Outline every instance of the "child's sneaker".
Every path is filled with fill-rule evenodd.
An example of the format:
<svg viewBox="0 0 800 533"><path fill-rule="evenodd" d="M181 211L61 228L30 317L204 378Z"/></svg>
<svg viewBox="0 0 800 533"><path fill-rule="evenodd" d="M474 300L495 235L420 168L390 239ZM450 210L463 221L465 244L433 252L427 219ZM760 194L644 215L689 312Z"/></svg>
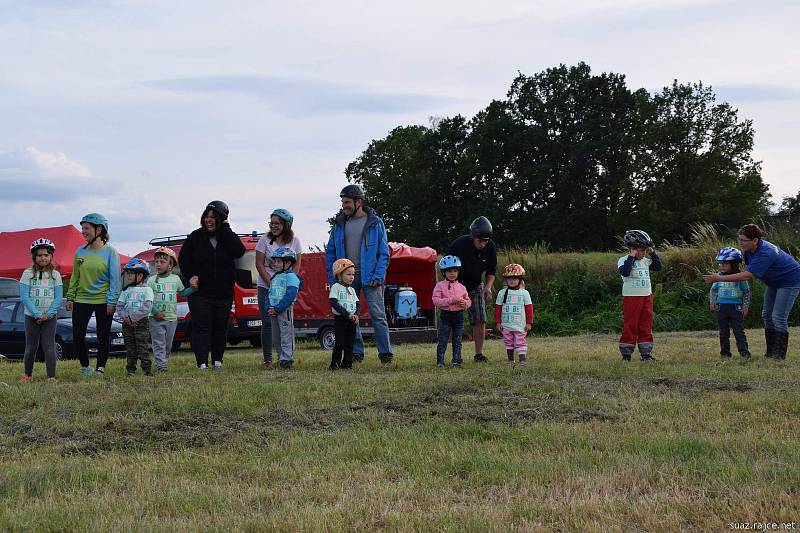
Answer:
<svg viewBox="0 0 800 533"><path fill-rule="evenodd" d="M130 377L136 376L135 375L135 371L128 370L127 372L127 376Z"/></svg>
<svg viewBox="0 0 800 533"><path fill-rule="evenodd" d="M507 360L507 365L512 368L514 368L515 364L515 361L513 360Z"/></svg>
<svg viewBox="0 0 800 533"><path fill-rule="evenodd" d="M57 379L54 377L48 377L47 380L48 383L57 383Z"/></svg>
<svg viewBox="0 0 800 533"><path fill-rule="evenodd" d="M443 368L445 367L444 363L437 363L437 367L439 368Z"/></svg>
<svg viewBox="0 0 800 533"><path fill-rule="evenodd" d="M202 371L208 370L207 369L207 364L203 363L197 368Z"/></svg>
<svg viewBox="0 0 800 533"><path fill-rule="evenodd" d="M30 382L32 381L32 377L31 376L24 373L22 375L21 373L19 380L22 382Z"/></svg>
<svg viewBox="0 0 800 533"><path fill-rule="evenodd" d="M103 378L104 376L104 367L97 367L95 371L94 376L97 378Z"/></svg>
<svg viewBox="0 0 800 533"><path fill-rule="evenodd" d="M292 367L292 361L285 360L281 360L280 362L279 360L279 367L283 369L291 369Z"/></svg>
<svg viewBox="0 0 800 533"><path fill-rule="evenodd" d="M155 374L151 371L146 371L145 370L144 375L148 377L153 377L154 375Z"/></svg>
<svg viewBox="0 0 800 533"><path fill-rule="evenodd" d="M157 370L159 373L163 373L167 372L167 367L158 367Z"/></svg>
<svg viewBox="0 0 800 533"><path fill-rule="evenodd" d="M93 370L88 366L81 368L81 372L82 376L87 377L91 377L93 374Z"/></svg>
<svg viewBox="0 0 800 533"><path fill-rule="evenodd" d="M270 360L266 360L268 361L263 361L262 365L264 369L271 369L273 366L273 362Z"/></svg>
<svg viewBox="0 0 800 533"><path fill-rule="evenodd" d="M455 361L457 362L453 362L452 365L453 368L461 368L462 366L462 362L460 361Z"/></svg>
<svg viewBox="0 0 800 533"><path fill-rule="evenodd" d="M223 365L221 361L215 361L214 360L212 369L215 370L222 370Z"/></svg>
<svg viewBox="0 0 800 533"><path fill-rule="evenodd" d="M520 366L526 366L527 363L526 360L520 360L519 363Z"/></svg>
<svg viewBox="0 0 800 533"><path fill-rule="evenodd" d="M474 355L474 360L477 362L487 362L488 360L488 358L481 353L478 353Z"/></svg>

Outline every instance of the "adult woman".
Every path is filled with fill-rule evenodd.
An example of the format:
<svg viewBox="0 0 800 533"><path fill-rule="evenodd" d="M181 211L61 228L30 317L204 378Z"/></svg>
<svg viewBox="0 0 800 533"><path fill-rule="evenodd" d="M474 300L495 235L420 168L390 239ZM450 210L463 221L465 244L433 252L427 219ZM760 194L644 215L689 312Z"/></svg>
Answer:
<svg viewBox="0 0 800 533"><path fill-rule="evenodd" d="M302 245L292 230L293 216L288 210L279 208L271 213L268 232L261 236L256 246L256 267L259 273L258 283L258 301L262 322L261 337L264 367L268 368L272 367L272 356L273 346L269 316L266 314L269 288L270 282L275 273L272 263L271 256L276 249L282 247L294 251L297 255L297 262L294 268L295 273L300 273Z"/></svg>
<svg viewBox="0 0 800 533"><path fill-rule="evenodd" d="M800 264L790 255L773 244L763 239L764 231L755 224L748 224L738 230L738 242L743 251L747 268L740 273L723 276L712 274L703 276L706 282L748 280L755 277L766 284L762 315L764 323L767 349L765 354L767 358L785 359L788 346L788 318L794 303L800 291Z"/></svg>
<svg viewBox="0 0 800 533"><path fill-rule="evenodd" d="M81 364L83 376L103 377L108 357L111 323L121 286L120 262L118 252L109 245L108 220L100 213L91 213L84 216L80 221L82 235L87 244L77 249L74 256L73 271L68 290L66 308L72 312L72 328L76 352ZM91 369L85 340L88 323L93 313L95 315L98 344L98 352L95 372Z"/></svg>
<svg viewBox="0 0 800 533"><path fill-rule="evenodd" d="M193 231L182 246L179 255L179 262L181 273L197 291L187 298L192 319L192 347L195 353L197 367L202 370L208 369L208 358L210 352L214 370L221 370L227 338L228 317L233 301L233 289L235 278L235 260L243 256L245 252L245 248L240 239L231 229L227 220L229 213L228 205L221 201L212 201L206 206L201 217L201 227Z"/></svg>

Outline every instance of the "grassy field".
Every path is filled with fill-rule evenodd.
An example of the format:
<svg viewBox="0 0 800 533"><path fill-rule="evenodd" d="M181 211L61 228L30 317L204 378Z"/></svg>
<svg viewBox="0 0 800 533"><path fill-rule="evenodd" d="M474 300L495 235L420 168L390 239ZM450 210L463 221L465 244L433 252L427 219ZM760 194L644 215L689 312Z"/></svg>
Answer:
<svg viewBox="0 0 800 533"><path fill-rule="evenodd" d="M507 368L499 341L488 342L489 365L468 362L463 369L435 369L432 345L396 346L396 364L384 369L373 357L351 373L325 371L329 355L307 344L297 355L298 363L293 371L261 370L256 350L230 348L224 372L198 372L188 351L177 352L168 375L126 378L122 360L112 360L105 380L81 379L76 361L59 364L60 383L45 384L42 364L36 364L34 384L19 384L20 363L0 364L0 530L245 530L322 531L360 530L627 531L724 530L739 522L800 522L800 359L796 345L785 363L762 358L719 360L716 332L658 334L655 363L620 362L612 335L530 339L530 364L525 368ZM756 330L748 332L754 355L763 353L763 338Z"/></svg>

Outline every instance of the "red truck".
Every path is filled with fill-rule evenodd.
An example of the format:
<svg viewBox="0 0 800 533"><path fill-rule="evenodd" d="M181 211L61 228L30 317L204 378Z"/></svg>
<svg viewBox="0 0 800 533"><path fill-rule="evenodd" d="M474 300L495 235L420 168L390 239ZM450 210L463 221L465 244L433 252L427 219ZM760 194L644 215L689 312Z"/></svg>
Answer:
<svg viewBox="0 0 800 533"><path fill-rule="evenodd" d="M389 243L391 257L386 280L385 303L392 342L402 342L430 340L435 338L435 311L430 297L436 281L436 251L431 248L417 248L399 243ZM299 274L303 279L303 285L294 308L295 331L297 338L316 336L323 349L332 349L334 341L333 317L329 303L329 285L325 268L325 252L310 252L302 254L301 270ZM255 248L261 233L238 234L246 249L245 255L236 262L234 298L228 332L228 340L232 345L248 339L255 347L260 343L261 318L258 310L256 256ZM152 264L156 247L167 246L179 253L187 235L152 239L149 244L154 247L135 256ZM372 329L366 303L362 298L360 310L362 333L372 335ZM182 320L175 341L188 340L188 320Z"/></svg>

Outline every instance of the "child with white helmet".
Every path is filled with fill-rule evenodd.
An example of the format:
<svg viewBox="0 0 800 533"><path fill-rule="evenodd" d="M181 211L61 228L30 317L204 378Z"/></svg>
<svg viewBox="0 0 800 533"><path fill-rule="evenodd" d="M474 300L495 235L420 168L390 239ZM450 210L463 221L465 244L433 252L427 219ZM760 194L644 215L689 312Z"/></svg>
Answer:
<svg viewBox="0 0 800 533"><path fill-rule="evenodd" d="M154 297L152 309L148 320L153 352L155 357L157 370L161 372L167 371L169 357L177 326L177 295L188 296L194 292L193 288L184 286L180 277L171 271L178 265L178 257L174 250L168 247L159 247L154 254L154 264L156 273L148 278L147 284L153 291Z"/></svg>
<svg viewBox="0 0 800 533"><path fill-rule="evenodd" d="M57 324L57 313L63 298L63 286L61 276L52 262L56 244L45 238L38 238L31 244L32 266L24 271L20 280L20 295L24 306L26 346L24 356L24 373L19 377L22 382L30 382L32 378L33 365L38 348L41 343L45 357L46 371L49 382L56 382L56 353L55 340Z"/></svg>
<svg viewBox="0 0 800 533"><path fill-rule="evenodd" d="M516 351L520 366L526 366L527 343L526 337L532 326L534 318L534 309L530 293L526 290L524 281L525 271L521 265L512 263L505 266L501 273L506 286L498 292L496 301L494 318L495 322L502 334L509 365L514 366L515 360L514 355Z"/></svg>
<svg viewBox="0 0 800 533"><path fill-rule="evenodd" d="M291 368L293 364L294 340L293 306L301 286L300 278L293 272L293 267L297 262L297 255L293 250L285 248L277 248L272 255L276 271L271 281L268 296L268 302L267 313L271 320L272 342L279 355L279 368Z"/></svg>
<svg viewBox="0 0 800 533"><path fill-rule="evenodd" d="M438 266L445 279L437 283L432 294L432 302L439 310L439 325L437 351L437 367L444 368L444 357L448 342L452 335L452 364L455 368L462 366L462 358L461 354L464 325L464 310L470 307L472 303L467 290L457 279L461 268L461 261L456 255L446 255L440 259Z"/></svg>
<svg viewBox="0 0 800 533"><path fill-rule="evenodd" d="M747 339L744 329L744 318L747 316L751 300L749 286L746 280L740 281L720 281L712 283L709 294L710 308L712 312L716 312L720 338L720 357L731 357L730 344L730 330L732 326L740 356L746 358L750 357ZM723 276L738 273L743 254L737 249L732 247L725 247L718 252L715 259L719 264L719 275Z"/></svg>
<svg viewBox="0 0 800 533"><path fill-rule="evenodd" d="M119 298L114 319L122 324L123 335L127 354L127 362L126 367L128 376L135 375L137 368L137 360L141 362L141 366L145 375L152 376L152 362L149 355L149 347L150 337L148 317L153 306L154 296L152 288L147 285L146 281L150 273L149 263L137 258L133 258L123 267L124 287Z"/></svg>
<svg viewBox="0 0 800 533"><path fill-rule="evenodd" d="M623 327L619 343L619 349L624 361L630 361L634 350L638 346L642 361L652 361L653 337L652 333L653 307L652 289L650 278L650 271L660 271L662 267L660 259L654 251L654 243L648 234L641 230L636 229L626 231L622 241L629 251L628 255L619 258L617 266L623 281L622 293Z"/></svg>
<svg viewBox="0 0 800 533"><path fill-rule="evenodd" d="M353 360L353 350L358 320L358 309L359 301L356 291L352 286L355 279L355 264L345 257L335 260L332 266L332 272L337 281L331 288L329 298L334 316L335 344L332 353L329 370L346 369L351 369Z"/></svg>

